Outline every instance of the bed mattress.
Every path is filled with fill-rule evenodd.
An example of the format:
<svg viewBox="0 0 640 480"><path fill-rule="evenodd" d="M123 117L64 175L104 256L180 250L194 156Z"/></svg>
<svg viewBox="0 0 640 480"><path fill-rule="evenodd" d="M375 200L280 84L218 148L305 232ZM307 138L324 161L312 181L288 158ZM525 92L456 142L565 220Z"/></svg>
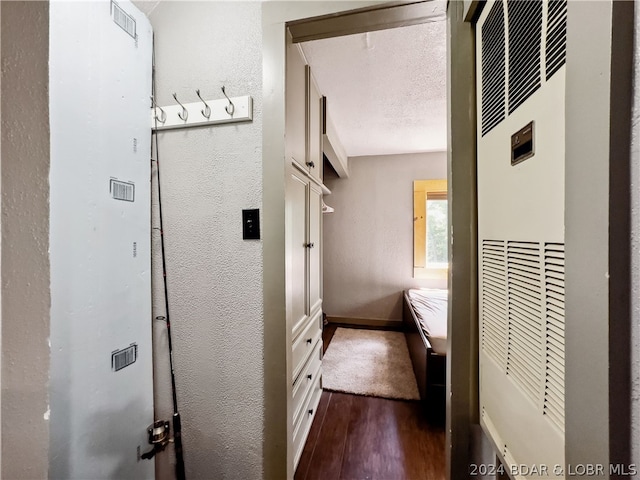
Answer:
<svg viewBox="0 0 640 480"><path fill-rule="evenodd" d="M408 297L423 331L429 341L434 352L442 355L446 355L447 347L446 348L447 339L448 291L441 289L432 289L422 288L408 290Z"/></svg>

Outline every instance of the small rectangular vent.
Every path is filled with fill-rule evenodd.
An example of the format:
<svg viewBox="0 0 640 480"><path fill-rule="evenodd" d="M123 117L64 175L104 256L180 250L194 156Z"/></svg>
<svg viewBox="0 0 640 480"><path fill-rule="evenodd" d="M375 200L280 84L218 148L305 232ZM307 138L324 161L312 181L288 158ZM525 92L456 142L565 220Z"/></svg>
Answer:
<svg viewBox="0 0 640 480"><path fill-rule="evenodd" d="M564 336L565 328L565 279L564 275L565 267L565 261L564 244L556 243L546 243L544 252L546 305L545 322L546 334L545 367L544 414L564 432L564 366L565 340Z"/></svg>
<svg viewBox="0 0 640 480"><path fill-rule="evenodd" d="M548 14L546 36L546 80L550 79L565 63L566 57L566 40L567 18L567 0L549 0L548 5Z"/></svg>
<svg viewBox="0 0 640 480"><path fill-rule="evenodd" d="M135 185L132 183L119 181L112 179L110 181L110 192L113 199L131 202L134 202L135 198Z"/></svg>
<svg viewBox="0 0 640 480"><path fill-rule="evenodd" d="M508 334L507 373L522 387L524 391L534 403L538 403L541 396L542 384L543 346L542 342L543 336L542 303L543 295L540 245L536 242L520 242L508 241L507 246L508 308Z"/></svg>
<svg viewBox="0 0 640 480"><path fill-rule="evenodd" d="M134 18L128 14L113 0L111 3L111 10L114 23L115 23L134 39L136 38L136 22Z"/></svg>
<svg viewBox="0 0 640 480"><path fill-rule="evenodd" d="M509 54L508 79L509 114L513 112L533 94L541 85L541 51L542 29L542 16L543 10L542 0L508 0L507 5Z"/></svg>
<svg viewBox="0 0 640 480"><path fill-rule="evenodd" d="M134 363L137 359L137 344L133 343L128 347L124 349L112 352L112 369L116 372Z"/></svg>
<svg viewBox="0 0 640 480"><path fill-rule="evenodd" d="M505 30L503 1L499 0L494 3L488 16L482 27L482 137L490 131L506 117L505 97L506 92L505 77Z"/></svg>
<svg viewBox="0 0 640 480"><path fill-rule="evenodd" d="M482 313L481 336L481 349L498 363L502 369L506 372L507 342L508 323L507 312L506 257L504 241L482 240L482 284L481 299Z"/></svg>

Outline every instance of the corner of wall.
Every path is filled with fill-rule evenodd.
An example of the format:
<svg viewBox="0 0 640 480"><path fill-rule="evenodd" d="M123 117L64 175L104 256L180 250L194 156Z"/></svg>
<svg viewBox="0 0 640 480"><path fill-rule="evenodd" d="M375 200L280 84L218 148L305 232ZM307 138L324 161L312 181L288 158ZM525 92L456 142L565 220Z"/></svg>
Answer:
<svg viewBox="0 0 640 480"><path fill-rule="evenodd" d="M47 478L49 459L48 393L50 350L48 341L50 316L49 261L49 128L48 105L49 2L1 2L2 117L1 165L2 303L2 399L2 478Z"/></svg>

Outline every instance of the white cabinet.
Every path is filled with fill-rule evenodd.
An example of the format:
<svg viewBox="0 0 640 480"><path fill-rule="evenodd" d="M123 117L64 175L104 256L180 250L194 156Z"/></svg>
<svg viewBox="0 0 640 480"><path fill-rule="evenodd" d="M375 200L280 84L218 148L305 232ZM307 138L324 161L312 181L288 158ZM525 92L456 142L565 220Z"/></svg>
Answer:
<svg viewBox="0 0 640 480"><path fill-rule="evenodd" d="M321 219L322 191L303 167L296 163L291 165L287 186L286 217L287 241L287 302L290 319L292 344L291 355L292 409L294 456L293 460L295 469L300 456L319 401L322 385L321 377L322 339L321 256Z"/></svg>
<svg viewBox="0 0 640 480"><path fill-rule="evenodd" d="M291 349L288 353L291 369L290 421L292 426L290 442L292 455L291 461L294 471L301 456L322 392L322 355L323 351L322 334L323 323L322 312L322 170L322 97L299 46L289 43L287 50L286 111L286 199L285 203L287 303L287 319L291 334Z"/></svg>

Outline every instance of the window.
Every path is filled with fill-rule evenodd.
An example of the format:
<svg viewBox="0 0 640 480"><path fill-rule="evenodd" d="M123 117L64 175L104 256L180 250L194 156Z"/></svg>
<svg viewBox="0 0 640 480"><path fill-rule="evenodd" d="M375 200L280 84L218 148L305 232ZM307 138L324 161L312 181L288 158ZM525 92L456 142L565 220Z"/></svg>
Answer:
<svg viewBox="0 0 640 480"><path fill-rule="evenodd" d="M447 180L419 180L414 182L414 278L441 278L446 276L448 267L448 217Z"/></svg>

